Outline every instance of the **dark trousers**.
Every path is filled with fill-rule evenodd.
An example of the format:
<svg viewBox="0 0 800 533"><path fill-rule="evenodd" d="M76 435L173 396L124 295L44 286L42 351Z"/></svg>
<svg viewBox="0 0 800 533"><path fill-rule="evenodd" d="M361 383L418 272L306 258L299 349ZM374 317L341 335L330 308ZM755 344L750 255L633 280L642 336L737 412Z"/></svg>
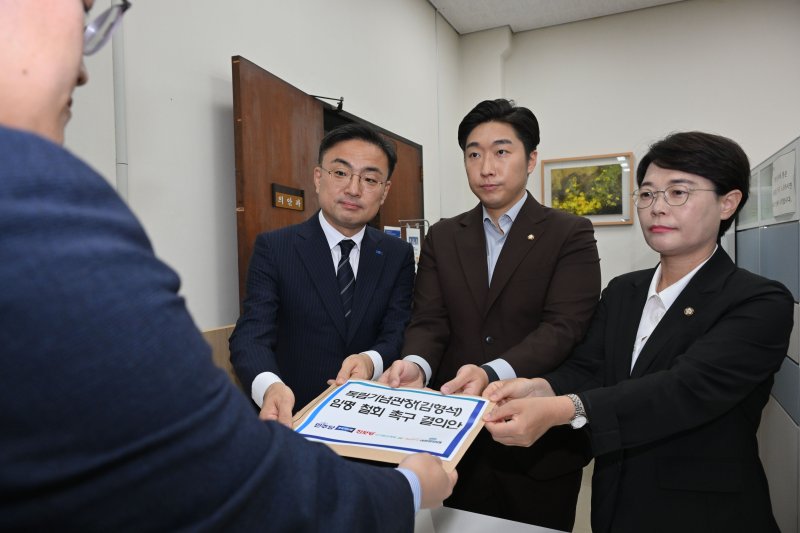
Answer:
<svg viewBox="0 0 800 533"><path fill-rule="evenodd" d="M531 467L540 459L536 459L537 449L503 446L493 442L487 432L483 430L457 466L459 478L452 495L444 503L444 506L564 531L571 531L574 525L577 501L581 483L582 468L568 469L566 474L549 472L543 476L541 472L551 469Z"/></svg>

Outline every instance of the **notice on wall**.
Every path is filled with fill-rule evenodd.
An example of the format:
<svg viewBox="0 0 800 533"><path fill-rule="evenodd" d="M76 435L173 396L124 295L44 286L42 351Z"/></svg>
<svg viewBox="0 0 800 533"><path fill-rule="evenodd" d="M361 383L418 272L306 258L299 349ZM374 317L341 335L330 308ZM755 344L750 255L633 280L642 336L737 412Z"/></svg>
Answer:
<svg viewBox="0 0 800 533"><path fill-rule="evenodd" d="M796 209L795 164L795 150L778 157L773 163L772 178L772 208L773 216L785 215L794 213Z"/></svg>
<svg viewBox="0 0 800 533"><path fill-rule="evenodd" d="M294 421L295 431L309 439L325 443L341 455L393 463L398 463L406 456L413 453L424 452L440 457L445 463L445 469L452 470L477 434L483 426L482 415L492 404L484 398L465 395L445 395L429 389L394 388L375 382L352 379L339 387L333 386L297 414Z"/></svg>

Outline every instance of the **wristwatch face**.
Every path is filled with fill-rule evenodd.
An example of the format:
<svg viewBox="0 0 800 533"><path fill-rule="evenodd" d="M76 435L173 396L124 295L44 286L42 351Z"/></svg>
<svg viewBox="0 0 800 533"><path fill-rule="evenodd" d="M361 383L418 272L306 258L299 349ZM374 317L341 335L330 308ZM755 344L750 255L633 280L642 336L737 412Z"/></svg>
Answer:
<svg viewBox="0 0 800 533"><path fill-rule="evenodd" d="M570 424L573 429L578 429L583 427L587 422L587 418L584 416L577 416L571 420Z"/></svg>

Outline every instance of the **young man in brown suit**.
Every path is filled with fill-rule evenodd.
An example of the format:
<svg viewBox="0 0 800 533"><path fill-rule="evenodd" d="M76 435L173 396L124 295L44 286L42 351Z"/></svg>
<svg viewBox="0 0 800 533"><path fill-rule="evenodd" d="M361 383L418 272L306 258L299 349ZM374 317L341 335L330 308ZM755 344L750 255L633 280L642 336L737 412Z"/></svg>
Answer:
<svg viewBox="0 0 800 533"><path fill-rule="evenodd" d="M394 363L380 379L393 386L428 386L446 393L480 394L489 383L499 379L540 375L552 370L567 358L575 344L582 338L599 297L600 282L599 260L592 225L588 220L540 205L526 190L527 180L536 165L539 139L538 121L530 110L503 99L480 102L461 122L458 133L470 187L481 202L470 211L432 225L424 241L415 286L413 317L404 337L403 359ZM531 448L508 448L496 443L483 431L459 465L460 482L446 506L564 530L572 530L582 470L587 456L585 436L567 426L553 429Z"/></svg>

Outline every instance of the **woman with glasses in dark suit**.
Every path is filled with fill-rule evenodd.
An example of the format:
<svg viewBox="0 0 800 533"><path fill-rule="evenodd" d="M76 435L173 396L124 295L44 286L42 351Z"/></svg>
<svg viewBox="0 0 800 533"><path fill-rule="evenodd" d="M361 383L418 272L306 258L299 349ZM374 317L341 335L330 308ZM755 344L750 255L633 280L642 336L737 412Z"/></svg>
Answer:
<svg viewBox="0 0 800 533"><path fill-rule="evenodd" d="M511 380L490 385L483 395L500 404L486 418L486 426L497 442L527 447L551 427L567 423L588 433L595 461L592 491L592 528L594 532L689 531L761 532L779 531L772 513L766 477L759 459L756 432L776 373L787 352L793 319L793 298L785 286L738 268L718 243L748 198L750 166L744 151L731 139L700 132L675 133L652 145L636 170L639 189L633 195L646 243L661 256L657 268L625 274L608 283L586 336L570 358L555 371L539 378Z"/></svg>

